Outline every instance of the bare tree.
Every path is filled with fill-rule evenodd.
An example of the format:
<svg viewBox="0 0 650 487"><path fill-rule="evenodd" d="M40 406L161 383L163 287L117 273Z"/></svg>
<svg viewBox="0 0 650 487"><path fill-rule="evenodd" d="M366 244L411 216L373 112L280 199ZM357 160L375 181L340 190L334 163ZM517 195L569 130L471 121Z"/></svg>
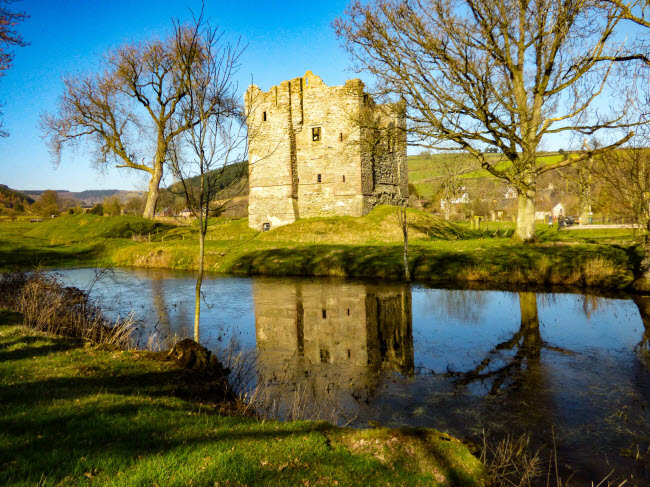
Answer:
<svg viewBox="0 0 650 487"><path fill-rule="evenodd" d="M442 196L441 201L444 201L444 211L445 219L449 220L451 215L452 205L451 201L461 196L465 188L465 182L462 176L474 169L474 164L467 154L455 152L450 152L438 155L435 167L438 173L435 181Z"/></svg>
<svg viewBox="0 0 650 487"><path fill-rule="evenodd" d="M568 169L559 171L562 177L571 183L578 197L580 217L583 223L587 223L592 210L593 199L592 195L593 175L596 168L597 160L593 157L589 157L588 159L584 159ZM586 139L583 145L583 150L589 151L590 147ZM566 152L564 158L570 157Z"/></svg>
<svg viewBox="0 0 650 487"><path fill-rule="evenodd" d="M10 47L14 46L23 47L27 45L22 36L16 31L15 27L21 22L29 18L26 13L14 11L8 5L15 2L11 0L0 0L0 77L4 76L5 72L13 65L14 54ZM0 137L4 138L9 136L9 133L3 129L3 121L0 119ZM0 112L0 117L2 116L2 112Z"/></svg>
<svg viewBox="0 0 650 487"><path fill-rule="evenodd" d="M603 0L606 9L609 6L614 8L612 12L615 17L622 20L628 20L633 22L642 27L650 28L650 18L648 10L650 6L646 0L634 0L630 1L616 0ZM633 56L628 55L628 59L633 58L639 60L641 60L647 64L650 64L650 60L646 53L641 52L631 55Z"/></svg>
<svg viewBox="0 0 650 487"><path fill-rule="evenodd" d="M619 147L633 136L617 132L627 126L622 120L626 99L609 114L597 102L607 96L607 83L615 64L600 62L603 55L617 53L614 38L615 29L620 20L614 15L616 7L611 5L608 12L601 3L588 0L538 0L534 1L496 0L377 0L369 5L356 1L349 6L346 17L333 23L337 33L357 62L357 69L369 71L378 81L378 95L397 96L407 103L412 142L466 151L494 176L505 180L517 190L519 203L515 236L525 242L535 238L534 222L536 186L539 175ZM602 133L615 137L610 144L549 165L538 164L536 154L544 136L566 132L587 134ZM502 157L488 157L485 150L490 147L498 149Z"/></svg>
<svg viewBox="0 0 650 487"><path fill-rule="evenodd" d="M174 121L174 127L190 127L173 145L170 168L192 214L197 218L199 230L198 273L195 289L194 341L199 342L200 336L199 326L201 302L201 290L204 271L205 241L211 212L218 213L225 207L228 201L217 201L219 194L231 186L247 173L247 168L242 159L246 154L247 134L244 110L238 101L237 86L234 78L239 66L239 58L243 50L238 43L234 45L223 41L220 30L211 26L201 13L190 28L175 23L176 50L182 54L179 60L180 77L186 81L185 93Z"/></svg>
<svg viewBox="0 0 650 487"><path fill-rule="evenodd" d="M159 187L174 139L193 128L201 120L184 118L183 124L179 124L177 115L182 101L187 97L190 75L182 64L196 40L192 31L184 29L180 34L163 40L151 40L141 43L129 43L104 55L104 69L94 74L69 76L64 79L64 92L60 99L57 114L42 114L41 125L56 164L60 163L63 146L74 147L83 140L94 147L98 168L113 163L117 167L142 171L150 175L148 194L143 216L153 219L159 195Z"/></svg>
<svg viewBox="0 0 650 487"><path fill-rule="evenodd" d="M605 183L604 192L609 193L610 210L618 213L633 220L638 230L638 237L641 243L642 258L637 275L631 286L635 291L646 292L650 291L650 152L648 145L649 128L644 126L645 138L641 133L635 136L630 147L610 152L602 156L601 162L593 167L594 176Z"/></svg>

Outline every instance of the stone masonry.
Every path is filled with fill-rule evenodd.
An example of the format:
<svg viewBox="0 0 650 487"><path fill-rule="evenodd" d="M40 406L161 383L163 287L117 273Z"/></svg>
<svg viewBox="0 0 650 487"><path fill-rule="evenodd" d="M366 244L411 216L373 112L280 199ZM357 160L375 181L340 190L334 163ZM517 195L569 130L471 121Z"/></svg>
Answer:
<svg viewBox="0 0 650 487"><path fill-rule="evenodd" d="M364 90L364 84L358 79L349 80L343 86L329 87L317 76L308 71L304 76L283 82L264 93L253 84L246 92L246 102L249 130L249 227L256 229L268 229L291 223L300 218L342 215L363 216L377 204L398 204L401 198L408 196L408 179L406 149L406 128L403 108L397 105L377 105Z"/></svg>

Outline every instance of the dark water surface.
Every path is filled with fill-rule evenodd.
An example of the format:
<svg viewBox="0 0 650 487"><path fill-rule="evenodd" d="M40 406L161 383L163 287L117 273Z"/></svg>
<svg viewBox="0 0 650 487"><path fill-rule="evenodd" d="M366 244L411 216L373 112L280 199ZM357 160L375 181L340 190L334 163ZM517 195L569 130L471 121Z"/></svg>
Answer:
<svg viewBox="0 0 650 487"><path fill-rule="evenodd" d="M387 426L427 426L477 440L485 429L498 436L506 432L531 435L534 448L545 445L544 456L549 454L555 441L560 469L567 475L574 474L572 485L589 485L615 470L609 480L628 479L628 485L650 485L650 298L609 298L579 294L443 290L414 285L319 279L208 276L204 282L205 302L201 322L201 342L214 350L255 351L258 382L285 399L281 411L290 411L295 392L310 401L306 408L336 405L340 421L362 426L373 420ZM153 270L127 270L96 282L92 288L110 312L123 314L132 310L162 333L192 337L195 277L190 273ZM70 283L86 289L96 275L92 268L61 271Z"/></svg>

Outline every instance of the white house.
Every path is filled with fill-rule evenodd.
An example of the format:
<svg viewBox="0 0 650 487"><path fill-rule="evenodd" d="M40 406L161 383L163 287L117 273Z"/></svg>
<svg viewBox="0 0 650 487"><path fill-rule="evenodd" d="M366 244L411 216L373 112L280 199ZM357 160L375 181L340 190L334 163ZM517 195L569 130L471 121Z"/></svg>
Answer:
<svg viewBox="0 0 650 487"><path fill-rule="evenodd" d="M448 200L452 205L455 204L466 204L470 203L470 198L467 192L464 192L461 196L456 198L452 198L449 200L441 199L440 204L441 210L445 210Z"/></svg>

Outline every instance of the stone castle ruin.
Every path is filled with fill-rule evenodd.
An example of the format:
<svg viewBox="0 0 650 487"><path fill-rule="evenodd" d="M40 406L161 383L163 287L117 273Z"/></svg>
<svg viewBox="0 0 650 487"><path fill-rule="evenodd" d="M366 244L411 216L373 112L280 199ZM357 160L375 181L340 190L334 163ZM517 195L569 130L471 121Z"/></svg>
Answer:
<svg viewBox="0 0 650 487"><path fill-rule="evenodd" d="M362 217L378 204L399 204L400 200L408 197L408 182L404 109L397 105L377 105L364 90L364 84L358 79L350 80L341 86L329 87L317 76L308 71L304 76L285 81L266 92L251 84L246 93L246 108L249 121L249 227L264 230L291 223L300 218L349 215Z"/></svg>

